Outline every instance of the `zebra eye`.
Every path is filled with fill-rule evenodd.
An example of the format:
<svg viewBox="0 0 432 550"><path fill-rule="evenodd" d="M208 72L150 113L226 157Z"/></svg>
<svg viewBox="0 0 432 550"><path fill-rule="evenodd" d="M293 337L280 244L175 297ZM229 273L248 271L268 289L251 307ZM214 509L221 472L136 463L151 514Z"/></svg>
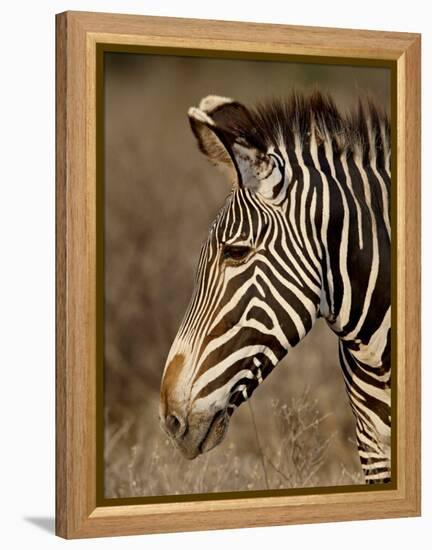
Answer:
<svg viewBox="0 0 432 550"><path fill-rule="evenodd" d="M246 246L230 245L225 244L223 250L223 259L229 261L240 262L246 259L250 252L250 248Z"/></svg>

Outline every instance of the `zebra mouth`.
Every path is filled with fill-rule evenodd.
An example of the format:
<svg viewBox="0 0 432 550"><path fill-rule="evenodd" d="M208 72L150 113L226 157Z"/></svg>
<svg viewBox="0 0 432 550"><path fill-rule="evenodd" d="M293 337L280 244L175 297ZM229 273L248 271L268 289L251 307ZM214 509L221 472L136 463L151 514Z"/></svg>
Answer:
<svg viewBox="0 0 432 550"><path fill-rule="evenodd" d="M222 409L215 413L200 443L196 449L193 458L197 457L197 453L202 454L214 448L223 440L228 428L229 421L236 408L249 399L254 391L262 382L274 366L267 362L265 357L260 356L260 358L254 357L252 363L250 371L252 376L240 379L232 390L226 408Z"/></svg>
<svg viewBox="0 0 432 550"><path fill-rule="evenodd" d="M226 408L217 412L214 416L199 446L200 453L204 453L212 449L220 443L224 437L226 433L228 427L229 417Z"/></svg>

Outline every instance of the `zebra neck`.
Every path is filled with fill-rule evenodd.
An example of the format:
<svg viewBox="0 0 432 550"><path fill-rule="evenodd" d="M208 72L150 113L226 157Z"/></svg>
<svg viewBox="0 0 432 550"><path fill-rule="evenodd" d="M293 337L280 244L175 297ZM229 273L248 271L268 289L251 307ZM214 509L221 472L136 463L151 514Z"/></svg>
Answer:
<svg viewBox="0 0 432 550"><path fill-rule="evenodd" d="M349 345L369 343L375 333L386 330L389 325L391 290L390 278L391 258L391 249L389 219L390 178L385 169L378 170L375 162L366 164L357 156L333 155L330 150L324 150L320 153L318 149L311 156L309 167L309 186L317 198L309 233L311 242L317 234L320 242L321 282L320 314L327 319L333 331ZM299 179L304 180L304 168Z"/></svg>

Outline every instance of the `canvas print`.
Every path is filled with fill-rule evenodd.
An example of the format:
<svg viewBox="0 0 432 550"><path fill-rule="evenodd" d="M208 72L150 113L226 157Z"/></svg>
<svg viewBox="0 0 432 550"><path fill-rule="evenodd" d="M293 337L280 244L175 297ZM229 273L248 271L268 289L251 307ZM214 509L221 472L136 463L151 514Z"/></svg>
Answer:
<svg viewBox="0 0 432 550"><path fill-rule="evenodd" d="M113 52L104 54L104 304L103 419L104 494L107 499L255 492L386 484L391 481L391 72L387 68L228 58Z"/></svg>

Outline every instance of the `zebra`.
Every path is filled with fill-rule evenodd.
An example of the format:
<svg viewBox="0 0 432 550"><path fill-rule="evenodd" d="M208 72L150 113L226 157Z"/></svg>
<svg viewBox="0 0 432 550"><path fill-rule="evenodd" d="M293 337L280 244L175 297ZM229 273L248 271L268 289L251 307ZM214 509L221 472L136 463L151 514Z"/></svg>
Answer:
<svg viewBox="0 0 432 550"><path fill-rule="evenodd" d="M270 100L249 108L232 98L209 95L188 111L190 126L202 153L224 172L231 186L231 190L210 229L199 256L193 294L169 353L162 377L160 399L160 419L163 428L186 458L192 459L218 445L226 434L230 418L237 407L247 400L291 348L305 337L320 316L338 337L339 360L356 426L357 447L366 484L391 482L391 298L390 169L391 155L390 122L387 113L371 100L359 100L352 109L342 113L329 95L315 91L309 94L293 92L284 100Z"/></svg>

